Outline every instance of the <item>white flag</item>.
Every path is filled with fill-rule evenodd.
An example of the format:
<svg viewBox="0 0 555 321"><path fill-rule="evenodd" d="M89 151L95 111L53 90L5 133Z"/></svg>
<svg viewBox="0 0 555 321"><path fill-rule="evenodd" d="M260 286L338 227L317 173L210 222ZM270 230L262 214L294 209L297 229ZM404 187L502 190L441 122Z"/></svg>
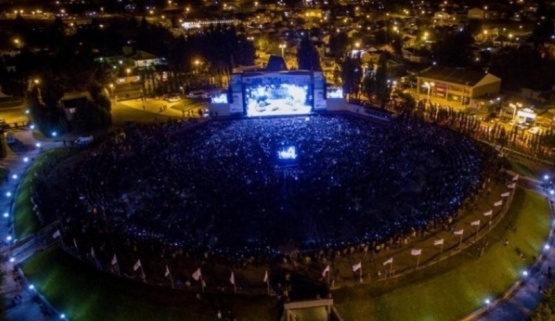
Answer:
<svg viewBox="0 0 555 321"><path fill-rule="evenodd" d="M118 264L117 258L115 253L112 259L111 264L111 265L115 265Z"/></svg>
<svg viewBox="0 0 555 321"><path fill-rule="evenodd" d="M167 277L170 276L170 272L168 266L166 265L165 275L163 276Z"/></svg>
<svg viewBox="0 0 555 321"><path fill-rule="evenodd" d="M55 230L57 231L53 233L52 237L55 239L59 237L61 237L61 233L59 229L57 230Z"/></svg>
<svg viewBox="0 0 555 321"><path fill-rule="evenodd" d="M510 189L514 189L516 186L516 184L514 183L510 183L512 184L509 184L506 186Z"/></svg>
<svg viewBox="0 0 555 321"><path fill-rule="evenodd" d="M235 281L234 272L231 272L231 275L229 280L232 285L235 285Z"/></svg>
<svg viewBox="0 0 555 321"><path fill-rule="evenodd" d="M417 256L421 255L422 251L422 249L412 249L411 251L411 255L416 256Z"/></svg>
<svg viewBox="0 0 555 321"><path fill-rule="evenodd" d="M509 197L510 193L508 192L504 192L506 193L502 193L501 196L502 197Z"/></svg>
<svg viewBox="0 0 555 321"><path fill-rule="evenodd" d="M268 276L268 272L266 269L265 274L263 281L264 282L266 282L264 283L268 282L269 277Z"/></svg>
<svg viewBox="0 0 555 321"><path fill-rule="evenodd" d="M518 174L514 176L512 180L513 181L517 181L519 179L519 175Z"/></svg>
<svg viewBox="0 0 555 321"><path fill-rule="evenodd" d="M463 235L464 231L464 229L460 229L462 230L454 231L453 234L456 235Z"/></svg>
<svg viewBox="0 0 555 321"><path fill-rule="evenodd" d="M140 260L139 258L138 261L134 264L133 269L135 271L136 271L140 268L142 267Z"/></svg>
<svg viewBox="0 0 555 321"><path fill-rule="evenodd" d="M360 270L362 266L361 262L358 263L352 266L353 272L355 272L359 270L359 268Z"/></svg>
<svg viewBox="0 0 555 321"><path fill-rule="evenodd" d="M480 220L477 220L472 222L469 224L472 226L479 226L480 224Z"/></svg>
<svg viewBox="0 0 555 321"><path fill-rule="evenodd" d="M502 202L504 201L500 200L496 202L495 201L494 206L496 206L497 207L502 205L504 203Z"/></svg>
<svg viewBox="0 0 555 321"><path fill-rule="evenodd" d="M385 266L386 265L391 264L393 263L393 259L391 256L391 258L385 261L384 261L383 265Z"/></svg>
<svg viewBox="0 0 555 321"><path fill-rule="evenodd" d="M325 269L324 269L322 273L322 277L325 277L326 273L329 273L330 271L330 267L328 264Z"/></svg>
<svg viewBox="0 0 555 321"><path fill-rule="evenodd" d="M199 267L192 275L193 279L195 279L197 281L202 277L201 270Z"/></svg>
<svg viewBox="0 0 555 321"><path fill-rule="evenodd" d="M483 213L485 214L482 215L486 216L490 216L494 213L492 212L494 211L490 210Z"/></svg>
<svg viewBox="0 0 555 321"><path fill-rule="evenodd" d="M434 240L434 246L441 245L445 244L444 243L444 239L437 239L439 240Z"/></svg>
<svg viewBox="0 0 555 321"><path fill-rule="evenodd" d="M97 258L95 256L95 252L93 247L91 247L91 255L93 258Z"/></svg>

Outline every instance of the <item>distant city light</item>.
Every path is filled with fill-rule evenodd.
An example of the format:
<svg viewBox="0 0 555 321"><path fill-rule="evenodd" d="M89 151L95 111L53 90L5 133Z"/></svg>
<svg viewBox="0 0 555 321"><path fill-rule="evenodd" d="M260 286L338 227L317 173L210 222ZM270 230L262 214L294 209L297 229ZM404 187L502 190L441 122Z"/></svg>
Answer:
<svg viewBox="0 0 555 321"><path fill-rule="evenodd" d="M34 130L35 129L35 125L33 124L31 124L30 127L31 130Z"/></svg>
<svg viewBox="0 0 555 321"><path fill-rule="evenodd" d="M9 213L7 212L6 211L3 215L4 218L8 218L9 217Z"/></svg>
<svg viewBox="0 0 555 321"><path fill-rule="evenodd" d="M484 301L486 305L490 305L491 301L490 299L485 299L485 301Z"/></svg>
<svg viewBox="0 0 555 321"><path fill-rule="evenodd" d="M527 277L529 273L527 272L529 271L526 270L522 271L522 275L525 277Z"/></svg>
<svg viewBox="0 0 555 321"><path fill-rule="evenodd" d="M8 193L7 191L5 195L8 197L11 197L12 195L12 194L9 190Z"/></svg>
<svg viewBox="0 0 555 321"><path fill-rule="evenodd" d="M543 178L545 180L549 180L549 175L545 174Z"/></svg>
<svg viewBox="0 0 555 321"><path fill-rule="evenodd" d="M30 284L28 287L29 290L34 290L35 288L33 284Z"/></svg>
<svg viewBox="0 0 555 321"><path fill-rule="evenodd" d="M12 179L17 179L18 177L18 175L17 174L13 174L12 177Z"/></svg>
<svg viewBox="0 0 555 321"><path fill-rule="evenodd" d="M6 238L6 239L8 242L12 241L12 236L10 235L9 234Z"/></svg>
<svg viewBox="0 0 555 321"><path fill-rule="evenodd" d="M57 136L57 132L55 131L54 131L51 133L52 137L56 137Z"/></svg>
<svg viewBox="0 0 555 321"><path fill-rule="evenodd" d="M29 158L28 157L24 157L23 160L24 162L28 162L29 160Z"/></svg>
<svg viewBox="0 0 555 321"><path fill-rule="evenodd" d="M11 256L10 261L12 264L15 260L15 258L13 257L12 258Z"/></svg>
<svg viewBox="0 0 555 321"><path fill-rule="evenodd" d="M41 143L39 142L38 142L35 144L37 148L40 148L41 147Z"/></svg>
<svg viewBox="0 0 555 321"><path fill-rule="evenodd" d="M545 244L544 246L544 250L549 250L550 249L550 245L549 244Z"/></svg>

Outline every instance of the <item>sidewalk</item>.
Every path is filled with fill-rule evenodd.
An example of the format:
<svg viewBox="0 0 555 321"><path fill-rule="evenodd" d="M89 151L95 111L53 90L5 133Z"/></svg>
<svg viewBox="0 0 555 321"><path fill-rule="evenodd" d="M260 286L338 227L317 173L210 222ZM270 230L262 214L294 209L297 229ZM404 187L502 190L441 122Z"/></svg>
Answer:
<svg viewBox="0 0 555 321"><path fill-rule="evenodd" d="M31 320L43 321L60 319L51 309L48 304L43 302L41 297L19 272L16 267L22 258L11 257L8 244L14 244L13 240L9 243L8 238L15 238L14 233L12 207L18 185L26 170L33 160L40 152L30 130L26 129L13 130L14 137L26 147L26 151L18 152L8 151L8 156L1 161L1 165L10 170L8 179L0 184L0 220L4 221L0 226L1 251L4 260L0 268L2 279L0 291L3 301L2 317L0 319L12 321ZM40 142L42 148L49 148L61 146L58 142ZM7 198L6 192L11 192L11 196ZM8 212L8 218L3 214ZM27 163L23 160L27 156Z"/></svg>
<svg viewBox="0 0 555 321"><path fill-rule="evenodd" d="M538 306L542 298L543 292L553 284L555 277L548 278L547 274L548 268L555 268L555 242L554 235L555 220L553 220L552 225L548 239L542 252L538 254L539 259L530 270L527 275L522 275L519 281L516 283L504 293L503 297L491 302L484 302L484 307L462 319L462 321L516 321L527 320L531 313L533 313ZM549 196L542 192L540 187L539 192L543 194L550 202L551 218L555 219L555 209L552 201ZM526 177L520 177L536 184L542 184L539 181Z"/></svg>

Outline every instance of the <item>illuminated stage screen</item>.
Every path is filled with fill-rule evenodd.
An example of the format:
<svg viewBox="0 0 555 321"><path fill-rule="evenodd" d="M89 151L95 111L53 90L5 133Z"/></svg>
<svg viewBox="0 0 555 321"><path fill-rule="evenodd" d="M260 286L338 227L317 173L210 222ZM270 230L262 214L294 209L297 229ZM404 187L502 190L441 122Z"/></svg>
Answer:
<svg viewBox="0 0 555 321"><path fill-rule="evenodd" d="M313 97L313 89L310 75L306 74L277 74L267 75L262 75L247 77L243 78L244 88L244 105L247 116L263 116L280 115L307 114L311 112L314 104Z"/></svg>

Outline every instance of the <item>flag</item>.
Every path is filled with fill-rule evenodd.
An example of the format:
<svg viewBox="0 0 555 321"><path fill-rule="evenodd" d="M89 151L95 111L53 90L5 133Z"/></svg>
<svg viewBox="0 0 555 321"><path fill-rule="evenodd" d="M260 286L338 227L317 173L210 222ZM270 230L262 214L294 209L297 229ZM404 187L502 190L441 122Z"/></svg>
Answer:
<svg viewBox="0 0 555 321"><path fill-rule="evenodd" d="M510 183L512 184L508 184L507 187L511 189L513 189L517 186L516 185L515 183Z"/></svg>
<svg viewBox="0 0 555 321"><path fill-rule="evenodd" d="M411 255L416 256L417 256L421 255L422 251L422 249L412 249L411 251Z"/></svg>
<svg viewBox="0 0 555 321"><path fill-rule="evenodd" d="M324 269L322 273L322 277L325 277L326 273L329 273L330 271L330 267L328 264L325 269Z"/></svg>
<svg viewBox="0 0 555 321"><path fill-rule="evenodd" d="M55 239L59 237L61 237L61 233L59 229L57 230L55 230L57 231L53 233L52 237Z"/></svg>
<svg viewBox="0 0 555 321"><path fill-rule="evenodd" d="M93 258L97 258L95 256L95 252L93 247L91 247L91 255Z"/></svg>
<svg viewBox="0 0 555 321"><path fill-rule="evenodd" d="M171 276L170 275L170 272L168 267L166 264L166 268L164 276L167 277Z"/></svg>
<svg viewBox="0 0 555 321"><path fill-rule="evenodd" d="M268 282L269 277L268 276L268 271L265 271L265 275L263 281L263 282L267 283L265 282Z"/></svg>
<svg viewBox="0 0 555 321"><path fill-rule="evenodd" d="M517 181L519 179L519 175L518 174L514 176L512 180L513 181Z"/></svg>
<svg viewBox="0 0 555 321"><path fill-rule="evenodd" d="M358 263L352 266L353 272L355 272L359 270L359 268L360 270L362 266L361 262Z"/></svg>
<svg viewBox="0 0 555 321"><path fill-rule="evenodd" d="M192 275L193 279L195 279L197 281L202 277L201 270L199 267Z"/></svg>
<svg viewBox="0 0 555 321"><path fill-rule="evenodd" d="M502 205L504 203L502 202L504 201L500 200L496 202L495 201L494 206L496 206L497 207Z"/></svg>
<svg viewBox="0 0 555 321"><path fill-rule="evenodd" d="M139 258L138 261L134 264L133 269L134 271L138 271L136 270L142 267L140 260Z"/></svg>
<svg viewBox="0 0 555 321"><path fill-rule="evenodd" d="M490 210L483 213L485 214L482 215L486 216L490 216L494 213L492 212L494 211Z"/></svg>
<svg viewBox="0 0 555 321"><path fill-rule="evenodd" d="M508 192L504 192L506 193L502 193L501 196L502 197L509 197L510 193Z"/></svg>
<svg viewBox="0 0 555 321"><path fill-rule="evenodd" d="M445 244L444 243L444 239L437 239L439 240L434 240L434 246L441 245Z"/></svg>
<svg viewBox="0 0 555 321"><path fill-rule="evenodd" d="M469 224L472 226L479 226L480 224L480 220L475 220L477 221L473 221Z"/></svg>
<svg viewBox="0 0 555 321"><path fill-rule="evenodd" d="M386 265L391 264L393 263L393 259L391 256L391 258L385 261L384 261L383 265L385 266Z"/></svg>
<svg viewBox="0 0 555 321"><path fill-rule="evenodd" d="M455 231L452 233L455 235L463 235L464 231L462 228L461 230Z"/></svg>
<svg viewBox="0 0 555 321"><path fill-rule="evenodd" d="M111 261L111 265L117 265L118 263L117 258L115 253Z"/></svg>
<svg viewBox="0 0 555 321"><path fill-rule="evenodd" d="M231 272L231 275L229 280L232 285L235 285L235 281L234 272Z"/></svg>

